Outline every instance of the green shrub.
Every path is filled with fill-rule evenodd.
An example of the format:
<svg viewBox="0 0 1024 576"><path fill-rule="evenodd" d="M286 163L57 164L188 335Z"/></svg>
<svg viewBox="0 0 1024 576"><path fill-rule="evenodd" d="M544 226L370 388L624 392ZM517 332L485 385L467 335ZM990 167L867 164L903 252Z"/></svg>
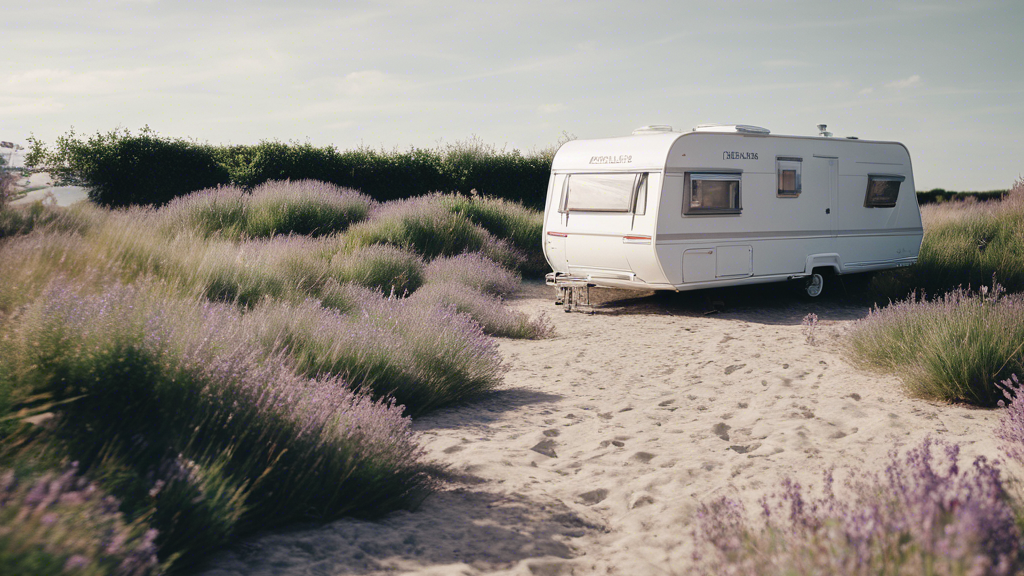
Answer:
<svg viewBox="0 0 1024 576"><path fill-rule="evenodd" d="M910 392L923 397L994 407L1003 396L995 383L1024 372L1024 298L1017 296L1002 296L997 288L992 295L986 291L974 296L959 288L931 302L913 297L881 309L875 308L867 318L858 322L848 337L848 354L855 363L869 368L898 374Z"/></svg>
<svg viewBox="0 0 1024 576"><path fill-rule="evenodd" d="M161 137L147 127L133 135L127 130L114 130L106 134L99 133L85 140L79 139L73 131L57 139L54 150L50 151L37 139L30 139L30 151L26 158L26 165L33 167L44 167L61 183L87 186L89 199L102 206L118 207L136 204L163 204L180 195L229 182L229 173L217 160L217 150L212 146L186 140Z"/></svg>
<svg viewBox="0 0 1024 576"><path fill-rule="evenodd" d="M522 154L519 150L506 151L473 140L431 149L380 151L364 148L345 151L308 144L267 141L251 146L212 146L187 140L160 137L146 127L135 136L125 129L82 139L72 132L58 138L52 152L38 139L31 139L26 165L51 171L62 182L90 186L90 198L103 205L162 204L177 196L227 183L250 189L271 180L316 180L362 191L379 202L438 192L476 193L512 200L538 209L543 207L550 171L551 153Z"/></svg>

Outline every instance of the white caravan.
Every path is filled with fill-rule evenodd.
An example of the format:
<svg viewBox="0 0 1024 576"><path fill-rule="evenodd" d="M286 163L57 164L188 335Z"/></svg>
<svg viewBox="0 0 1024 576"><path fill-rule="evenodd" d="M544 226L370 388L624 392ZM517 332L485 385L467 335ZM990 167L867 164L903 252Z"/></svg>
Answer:
<svg viewBox="0 0 1024 576"><path fill-rule="evenodd" d="M909 152L901 143L830 137L823 124L817 137L771 135L765 128L741 125L703 125L683 134L662 126L640 128L629 137L567 141L554 155L545 208L544 252L553 272L547 275L548 283L560 288L560 298L580 298L590 286L651 290L682 290L802 279L808 296L821 294L826 273L845 274L905 266L916 263L923 235Z"/></svg>

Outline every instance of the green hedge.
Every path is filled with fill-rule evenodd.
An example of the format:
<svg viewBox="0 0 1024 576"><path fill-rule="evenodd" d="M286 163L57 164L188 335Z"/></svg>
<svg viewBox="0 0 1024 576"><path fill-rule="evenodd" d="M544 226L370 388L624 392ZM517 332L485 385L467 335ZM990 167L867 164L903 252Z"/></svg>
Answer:
<svg viewBox="0 0 1024 576"><path fill-rule="evenodd" d="M973 198L979 201L1000 200L1007 194L1008 190L998 190L974 192L968 192L948 191L940 188L936 188L929 191L917 191L916 195L920 205L939 203L950 201L965 200L969 198Z"/></svg>
<svg viewBox="0 0 1024 576"><path fill-rule="evenodd" d="M477 193L517 201L532 207L543 207L552 155L545 153L523 155L519 150L503 151L475 140L431 149L411 149L407 151L381 151L363 148L341 152L332 146L266 141L256 145L214 146L189 140L162 137L145 127L137 135L121 129L83 139L72 132L58 138L52 151L42 142L32 137L26 165L47 170L62 183L88 186L90 199L105 206L161 205L178 196L203 188L232 183L249 189L269 180L318 180L356 189L376 199L384 201L437 192Z"/></svg>

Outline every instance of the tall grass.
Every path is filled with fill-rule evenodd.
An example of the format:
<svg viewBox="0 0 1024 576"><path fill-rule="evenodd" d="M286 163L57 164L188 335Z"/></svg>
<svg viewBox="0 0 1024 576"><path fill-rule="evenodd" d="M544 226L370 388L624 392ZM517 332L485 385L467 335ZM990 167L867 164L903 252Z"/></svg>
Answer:
<svg viewBox="0 0 1024 576"><path fill-rule="evenodd" d="M861 575L1018 575L1022 569L1021 538L1012 506L997 465L979 457L969 466L960 467L958 446L927 439L901 456L894 448L883 474L859 470L852 471L840 496L833 489L832 471L826 472L822 496L815 496L790 479L782 482L781 491L762 500L760 521L750 518L741 503L725 498L701 505L695 531L695 559L701 574L725 575L796 576L826 574Z"/></svg>
<svg viewBox="0 0 1024 576"><path fill-rule="evenodd" d="M57 406L53 440L124 502L122 508L130 518L148 518L157 530L161 558L174 558L179 566L240 534L299 519L330 518L349 513L380 513L401 505L410 494L425 485L420 455L400 406L352 391L341 379L324 374L314 379L297 374L286 356L266 353L249 324L233 307L173 297L157 287L116 287L94 296L59 282L19 316L0 350L7 385L66 402Z"/></svg>
<svg viewBox="0 0 1024 576"><path fill-rule="evenodd" d="M881 297L899 299L919 289L928 294L939 294L961 287L978 288L990 282L994 275L1007 290L1014 292L1024 291L1024 213L1024 179L1019 179L1001 201L978 202L973 199L922 206L921 210L925 233L917 264L909 268L878 274L873 283L875 293Z"/></svg>
<svg viewBox="0 0 1024 576"><path fill-rule="evenodd" d="M864 319L855 324L847 339L847 352L852 361L864 367L898 374L910 392L923 397L994 407L1003 396L996 384L1014 373L1024 373L1024 297L1017 295L1005 296L997 286L994 290L984 290L974 295L960 288L930 301L913 297L881 309L876 308Z"/></svg>

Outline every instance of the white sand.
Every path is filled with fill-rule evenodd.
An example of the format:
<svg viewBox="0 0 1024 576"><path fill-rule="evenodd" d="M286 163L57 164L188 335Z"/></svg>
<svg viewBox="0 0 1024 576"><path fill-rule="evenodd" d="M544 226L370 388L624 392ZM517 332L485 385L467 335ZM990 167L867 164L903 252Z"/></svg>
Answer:
<svg viewBox="0 0 1024 576"><path fill-rule="evenodd" d="M998 413L908 398L895 378L864 373L841 359L838 335L867 310L829 302L802 303L766 289L761 305L742 304L708 316L709 296L694 294L654 296L602 290L606 302L593 314L565 314L552 304L553 290L530 284L512 305L533 315L545 311L556 326L555 338L537 341L501 340L500 347L508 366L505 389L485 399L418 419L414 425L431 457L448 464L461 479L426 499L417 511L396 513L377 523L349 520L256 537L215 557L206 567L207 576L235 574L685 574L690 560L692 519L699 503L724 494L753 503L786 476L818 487L826 467L882 466L895 439L911 445L929 434L962 444L964 457L1000 455L992 433ZM817 345L809 345L801 320L810 312L818 314Z"/></svg>

